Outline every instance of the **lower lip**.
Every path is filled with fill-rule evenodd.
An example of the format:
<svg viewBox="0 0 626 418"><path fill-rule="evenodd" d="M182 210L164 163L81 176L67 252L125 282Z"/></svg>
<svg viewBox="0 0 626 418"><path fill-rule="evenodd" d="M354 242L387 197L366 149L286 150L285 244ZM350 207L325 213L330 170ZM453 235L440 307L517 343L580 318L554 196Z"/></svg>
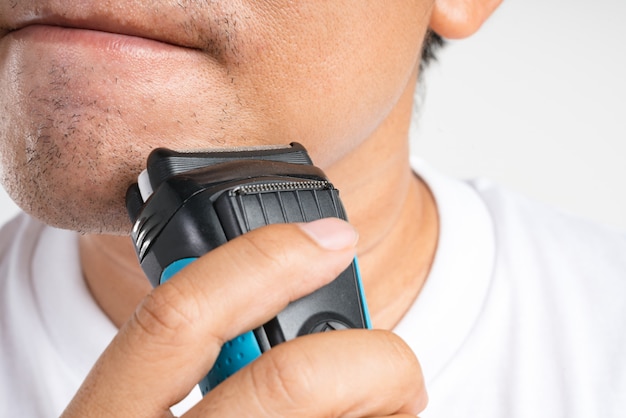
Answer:
<svg viewBox="0 0 626 418"><path fill-rule="evenodd" d="M109 53L116 53L145 56L147 55L177 52L184 50L190 51L191 49L141 37L93 30L46 25L32 25L10 33L5 36L19 42L31 42L55 44L65 44L72 47L87 47Z"/></svg>

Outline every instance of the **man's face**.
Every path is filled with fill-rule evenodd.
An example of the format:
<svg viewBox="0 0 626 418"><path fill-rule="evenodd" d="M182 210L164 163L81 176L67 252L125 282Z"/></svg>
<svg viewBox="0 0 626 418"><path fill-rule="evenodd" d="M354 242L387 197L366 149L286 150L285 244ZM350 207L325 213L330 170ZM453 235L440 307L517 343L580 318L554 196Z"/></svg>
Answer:
<svg viewBox="0 0 626 418"><path fill-rule="evenodd" d="M320 167L330 166L368 138L387 117L414 74L433 0L295 0L239 0L235 1L163 0L72 1L64 0L8 0L0 3L0 172L3 184L22 208L53 225L89 232L125 232L128 228L123 202L124 192L143 167L149 150L163 145L177 150L302 142Z"/></svg>

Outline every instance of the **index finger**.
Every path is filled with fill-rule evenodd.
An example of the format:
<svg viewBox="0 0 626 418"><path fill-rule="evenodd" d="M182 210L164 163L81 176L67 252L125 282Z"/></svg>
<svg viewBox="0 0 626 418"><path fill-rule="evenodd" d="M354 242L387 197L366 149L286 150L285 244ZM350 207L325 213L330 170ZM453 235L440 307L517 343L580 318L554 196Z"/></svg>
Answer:
<svg viewBox="0 0 626 418"><path fill-rule="evenodd" d="M257 326L273 317L290 302L311 292L334 279L351 261L355 254L356 232L346 223L337 219L323 219L310 224L296 225L272 225L253 231L227 243L197 260L147 296L128 323L124 326L91 371L68 410L68 414L95 413L115 409L116 416L161 416L186 395L211 367L223 342Z"/></svg>

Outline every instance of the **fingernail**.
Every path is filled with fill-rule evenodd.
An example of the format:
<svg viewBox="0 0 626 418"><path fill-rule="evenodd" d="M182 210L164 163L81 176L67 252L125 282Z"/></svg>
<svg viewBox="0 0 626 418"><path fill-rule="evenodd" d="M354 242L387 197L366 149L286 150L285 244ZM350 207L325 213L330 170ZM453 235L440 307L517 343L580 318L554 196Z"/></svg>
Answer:
<svg viewBox="0 0 626 418"><path fill-rule="evenodd" d="M346 222L337 218L326 218L306 223L297 224L300 228L323 248L330 250L340 250L355 246L358 239L358 234L354 228Z"/></svg>

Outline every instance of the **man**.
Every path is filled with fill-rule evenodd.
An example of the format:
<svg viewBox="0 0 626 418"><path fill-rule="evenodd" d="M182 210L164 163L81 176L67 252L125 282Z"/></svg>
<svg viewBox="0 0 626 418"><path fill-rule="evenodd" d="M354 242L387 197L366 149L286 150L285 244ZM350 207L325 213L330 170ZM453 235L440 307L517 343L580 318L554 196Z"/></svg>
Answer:
<svg viewBox="0 0 626 418"><path fill-rule="evenodd" d="M422 412L431 397L424 416L608 416L626 406L623 394L626 365L622 358L625 284L624 239L574 220L566 220L484 183L466 185L445 179L425 167L409 164L407 136L422 47L428 28L445 38L462 38L475 32L499 4L499 0L199 2L71 2L35 0L0 4L1 120L3 185L26 213L3 229L3 344L3 415L126 416L170 416L170 408L185 398L212 365L223 342L270 319L288 303L329 282L358 254L375 331L353 330L311 335L279 345L199 400L192 394L188 416L411 416ZM140 269L127 236L129 226L122 198L154 147L165 146L181 150L279 144L300 141L340 190L353 227L333 219L298 225L276 225L256 230L207 254L153 292ZM31 216L51 226L81 232L76 248L76 235L42 225Z"/></svg>

